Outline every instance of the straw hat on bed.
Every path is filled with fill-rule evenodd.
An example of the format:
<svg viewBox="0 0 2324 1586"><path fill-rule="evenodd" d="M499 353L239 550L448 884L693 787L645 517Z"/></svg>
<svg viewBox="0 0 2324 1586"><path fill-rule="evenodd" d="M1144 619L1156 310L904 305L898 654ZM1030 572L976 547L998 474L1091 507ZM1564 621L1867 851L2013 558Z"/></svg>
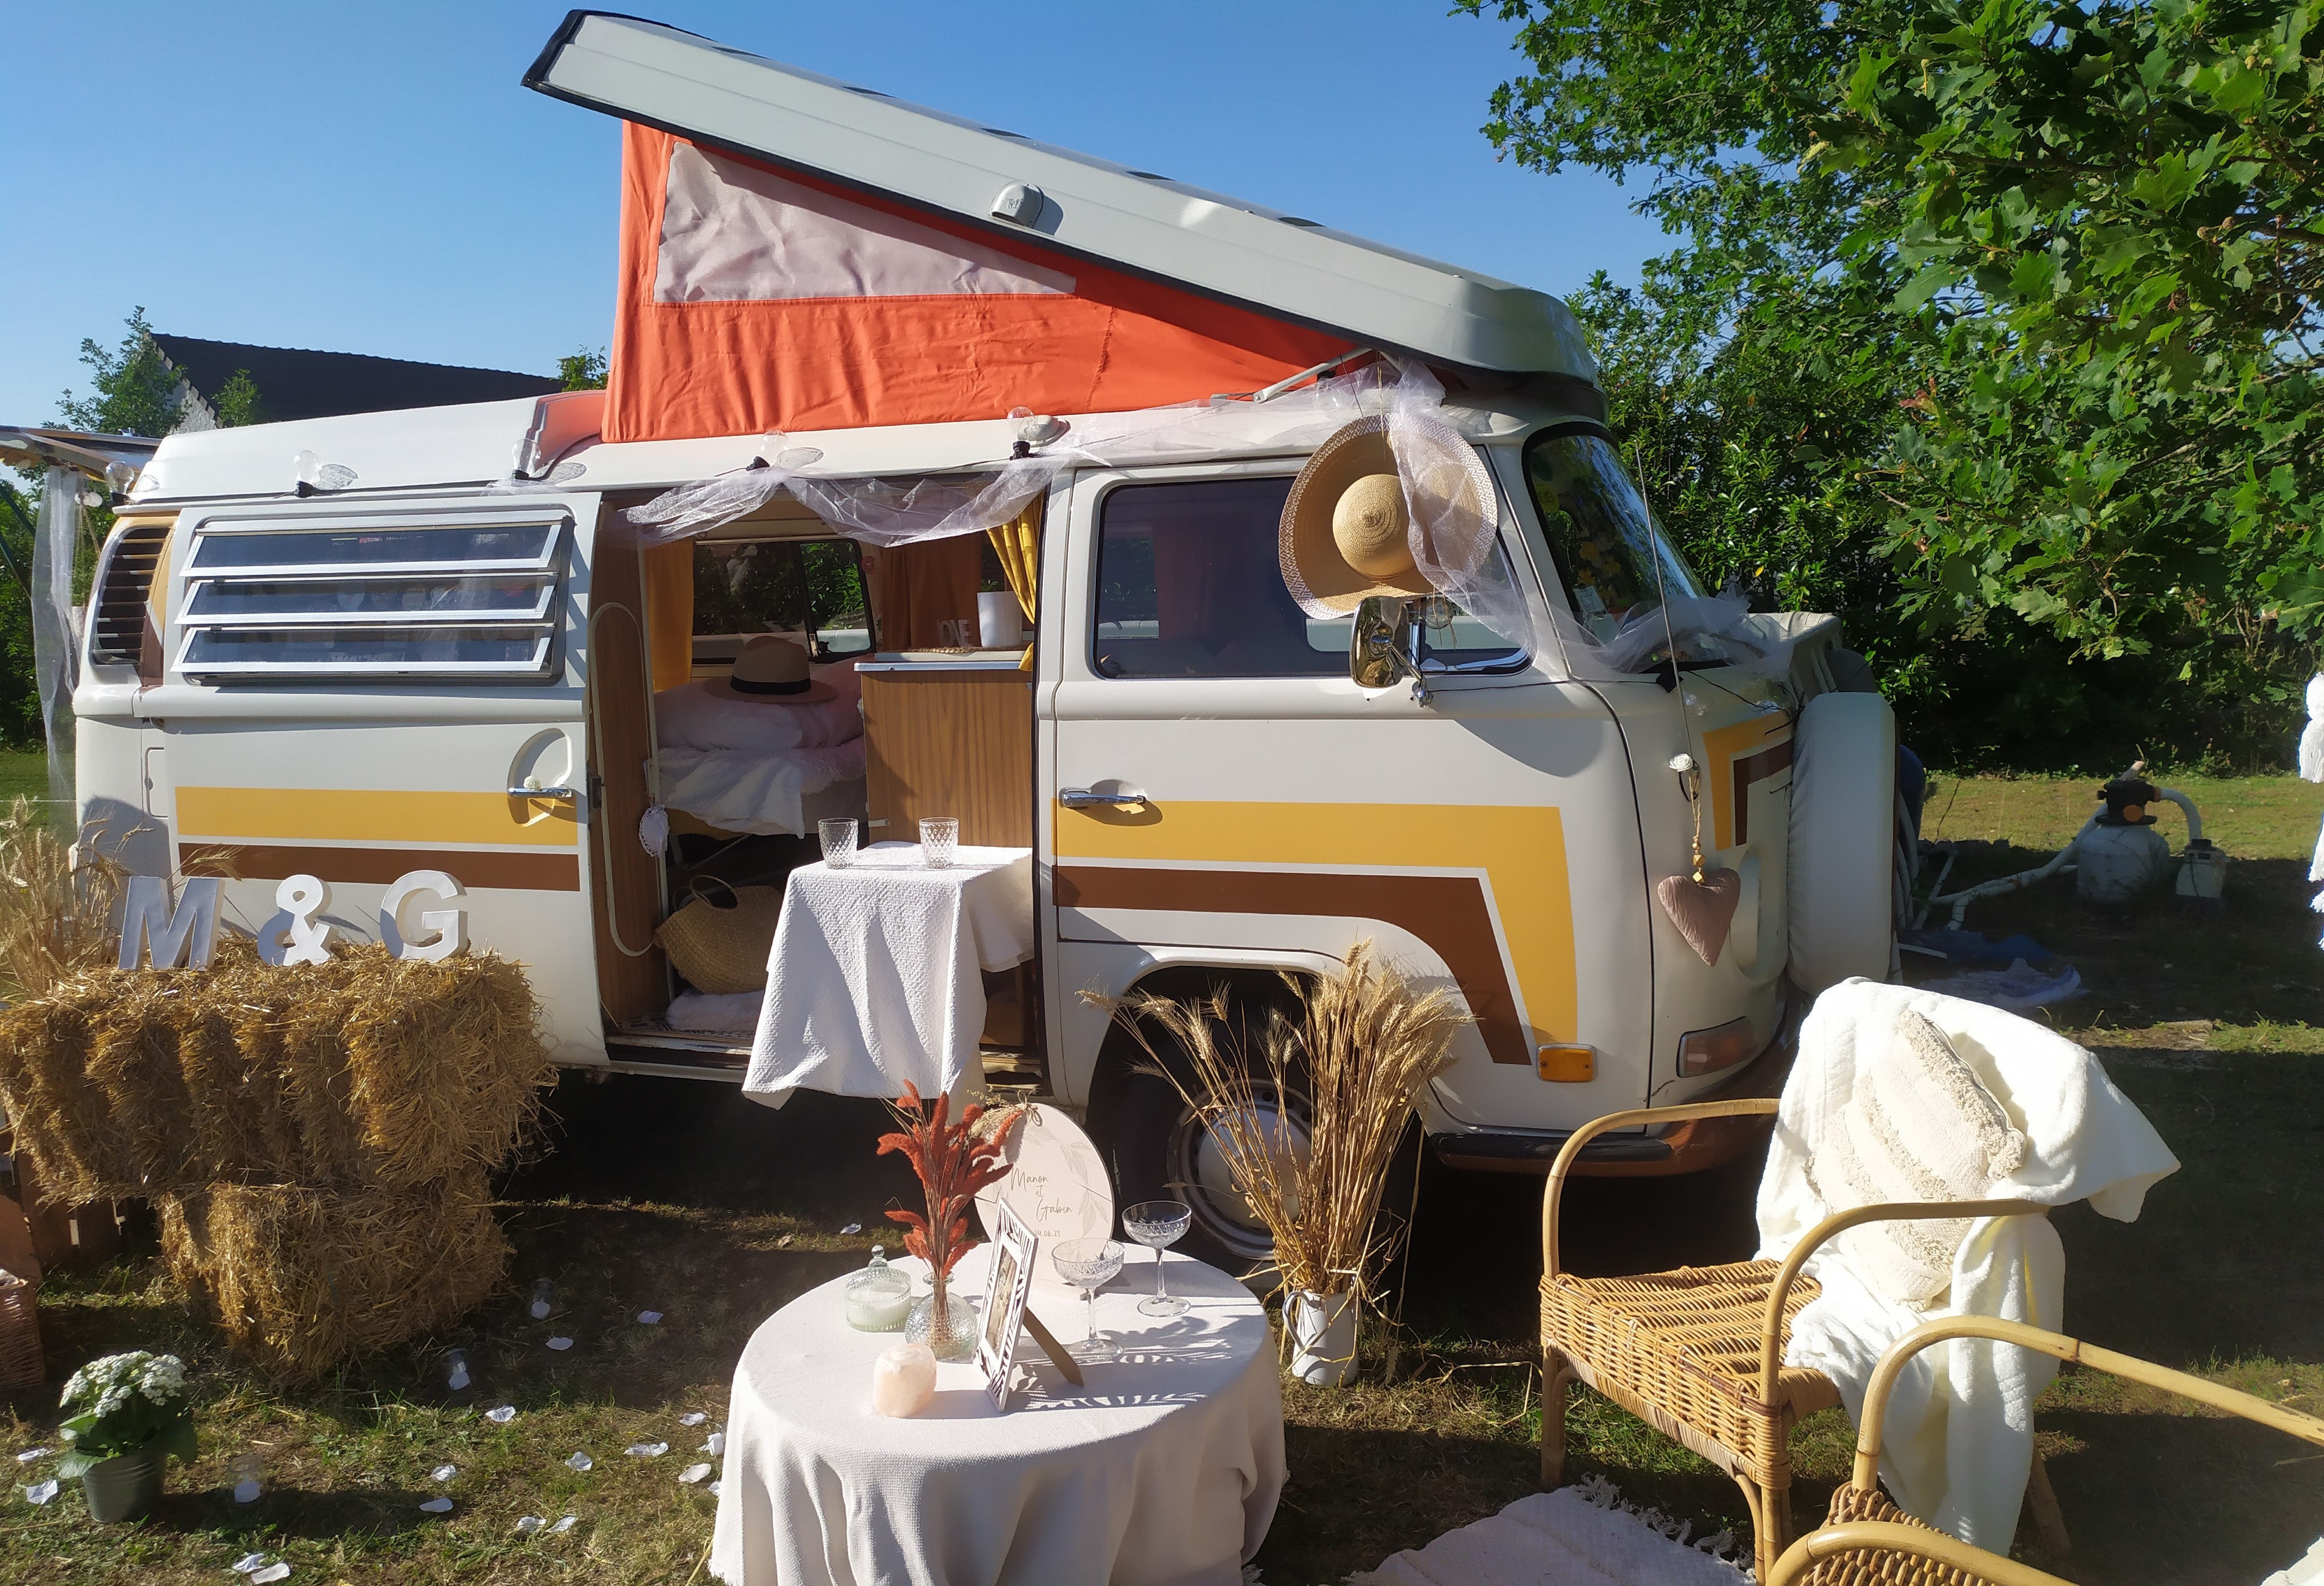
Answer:
<svg viewBox="0 0 2324 1586"><path fill-rule="evenodd" d="M1388 414L1359 419L1336 431L1319 447L1295 482L1279 521L1278 554L1286 586L1310 615L1345 615L1371 596L1425 597L1437 592L1416 562L1406 480L1419 502L1425 535L1438 566L1468 573L1480 566L1493 540L1499 511L1491 478L1476 450L1442 421L1414 415L1399 419L1397 436L1406 456L1390 450Z"/></svg>
<svg viewBox="0 0 2324 1586"><path fill-rule="evenodd" d="M749 639L733 663L728 677L709 681L706 688L715 696L747 703L798 706L831 700L836 694L831 685L810 679L808 653L798 644L776 636L761 635Z"/></svg>

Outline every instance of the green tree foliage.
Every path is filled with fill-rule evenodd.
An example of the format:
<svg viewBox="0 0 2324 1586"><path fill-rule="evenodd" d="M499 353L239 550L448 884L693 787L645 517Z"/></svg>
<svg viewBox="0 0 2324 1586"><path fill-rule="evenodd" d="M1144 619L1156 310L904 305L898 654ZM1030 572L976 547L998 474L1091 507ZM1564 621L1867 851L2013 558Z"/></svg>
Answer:
<svg viewBox="0 0 2324 1586"><path fill-rule="evenodd" d="M248 370L236 370L210 399L210 405L219 428L235 427L266 422L263 398Z"/></svg>
<svg viewBox="0 0 2324 1586"><path fill-rule="evenodd" d="M1631 292L1596 281L1575 300L1608 362L1609 394L1674 531L1714 577L1738 573L1769 598L1841 611L1924 745L1951 761L2103 765L2138 748L2182 759L2279 760L2324 611L2311 471L2319 199L2316 99L2324 51L2304 9L2274 4L1813 3L1747 0L1711 9L1658 0L1503 0L1533 69L1497 92L1488 134L1519 161L1548 172L1573 162L1648 181L1638 205L1680 239Z"/></svg>
<svg viewBox="0 0 2324 1586"><path fill-rule="evenodd" d="M90 431L162 438L180 421L180 378L153 341L143 307L138 306L126 321L124 337L116 348L107 348L90 338L81 343L81 359L90 368L93 394L79 398L68 389L60 400L60 422L66 426Z"/></svg>
<svg viewBox="0 0 2324 1586"><path fill-rule="evenodd" d="M610 361L604 349L591 350L586 346L558 360L558 374L562 389L568 391L603 389L608 385Z"/></svg>

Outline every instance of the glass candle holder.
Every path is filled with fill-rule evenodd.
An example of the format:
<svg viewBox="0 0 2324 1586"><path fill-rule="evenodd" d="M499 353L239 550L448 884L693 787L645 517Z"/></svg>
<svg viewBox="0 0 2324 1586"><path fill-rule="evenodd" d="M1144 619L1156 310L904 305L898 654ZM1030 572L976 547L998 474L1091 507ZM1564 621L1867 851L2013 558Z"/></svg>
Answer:
<svg viewBox="0 0 2324 1586"><path fill-rule="evenodd" d="M923 860L928 868L948 868L954 862L957 847L959 822L955 817L934 817L920 820L918 827Z"/></svg>

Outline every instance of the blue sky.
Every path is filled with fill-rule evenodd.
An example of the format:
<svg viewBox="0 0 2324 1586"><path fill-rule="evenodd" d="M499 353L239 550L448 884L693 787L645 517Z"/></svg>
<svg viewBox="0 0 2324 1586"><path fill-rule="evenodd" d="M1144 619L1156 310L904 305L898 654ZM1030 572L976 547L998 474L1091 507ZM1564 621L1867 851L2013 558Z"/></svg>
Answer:
<svg viewBox="0 0 2324 1586"><path fill-rule="evenodd" d="M0 146L11 150L12 220L0 274L0 423L50 422L62 388L88 389L77 349L86 335L111 343L138 302L157 329L222 339L552 373L558 355L610 339L618 165L616 123L521 88L519 79L567 8L532 2L229 5L78 3L8 8L9 86L0 99ZM1499 162L1480 134L1489 91L1518 66L1508 24L1443 15L1446 0L987 5L719 0L628 0L619 7L857 84L1239 196L1553 292L1572 290L1600 266L1625 280L1669 241L1626 209L1629 194L1591 172L1545 178ZM80 197L74 218L51 225L39 216L43 199Z"/></svg>

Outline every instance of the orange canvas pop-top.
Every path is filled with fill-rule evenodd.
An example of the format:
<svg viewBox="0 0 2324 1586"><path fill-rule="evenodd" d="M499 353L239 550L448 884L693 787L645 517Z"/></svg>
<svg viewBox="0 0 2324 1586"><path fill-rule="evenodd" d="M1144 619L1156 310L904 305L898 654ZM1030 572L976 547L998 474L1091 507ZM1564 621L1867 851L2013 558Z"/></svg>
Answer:
<svg viewBox="0 0 2324 1586"><path fill-rule="evenodd" d="M625 124L619 297L604 431L609 441L995 419L1019 406L1049 413L1126 411L1261 387L1350 349L1345 339L719 152L634 123Z"/></svg>

